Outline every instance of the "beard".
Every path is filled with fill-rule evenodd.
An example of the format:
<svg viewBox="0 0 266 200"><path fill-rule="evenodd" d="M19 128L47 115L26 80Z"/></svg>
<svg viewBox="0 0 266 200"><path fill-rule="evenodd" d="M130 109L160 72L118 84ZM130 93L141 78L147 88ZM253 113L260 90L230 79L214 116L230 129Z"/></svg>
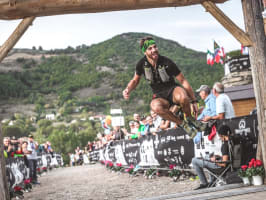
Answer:
<svg viewBox="0 0 266 200"><path fill-rule="evenodd" d="M156 51L152 53L146 55L149 59L156 60L158 59L159 53L160 52Z"/></svg>

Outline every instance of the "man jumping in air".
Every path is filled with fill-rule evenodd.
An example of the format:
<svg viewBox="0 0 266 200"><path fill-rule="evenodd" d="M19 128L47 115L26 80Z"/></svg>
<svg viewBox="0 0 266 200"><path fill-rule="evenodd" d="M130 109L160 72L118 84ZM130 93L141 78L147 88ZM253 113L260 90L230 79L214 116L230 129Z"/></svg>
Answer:
<svg viewBox="0 0 266 200"><path fill-rule="evenodd" d="M181 125L188 134L192 137L198 132L196 131L202 131L204 127L201 122L197 121L191 116L191 110L196 117L198 111L196 98L192 89L189 83L174 62L168 58L160 55L158 49L154 40L152 37L147 37L140 40L140 47L145 56L137 63L136 68L135 74L132 80L130 80L127 86L123 91L123 97L128 100L131 92L131 91L135 89L139 83L142 73L145 77L145 78L149 83L152 89L153 93L153 99L150 104L152 110L163 118L167 120L174 122L178 125ZM182 109L186 116L187 121L183 121L175 115L176 110L174 105L179 105ZM182 87L176 83L174 78L176 78L182 86Z"/></svg>

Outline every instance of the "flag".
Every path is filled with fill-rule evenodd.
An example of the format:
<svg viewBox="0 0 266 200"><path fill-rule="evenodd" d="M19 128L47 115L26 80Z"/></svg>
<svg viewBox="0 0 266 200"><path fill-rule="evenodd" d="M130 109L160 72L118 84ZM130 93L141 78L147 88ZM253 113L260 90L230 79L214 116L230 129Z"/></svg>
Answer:
<svg viewBox="0 0 266 200"><path fill-rule="evenodd" d="M211 53L208 49L207 51L207 64L212 66L214 63L214 58L213 53Z"/></svg>
<svg viewBox="0 0 266 200"><path fill-rule="evenodd" d="M244 55L248 55L249 53L248 47L246 47L241 44L241 54Z"/></svg>
<svg viewBox="0 0 266 200"><path fill-rule="evenodd" d="M225 54L224 48L219 46L214 40L214 59L216 63L219 63L223 64L224 63L223 59L224 59L226 55Z"/></svg>

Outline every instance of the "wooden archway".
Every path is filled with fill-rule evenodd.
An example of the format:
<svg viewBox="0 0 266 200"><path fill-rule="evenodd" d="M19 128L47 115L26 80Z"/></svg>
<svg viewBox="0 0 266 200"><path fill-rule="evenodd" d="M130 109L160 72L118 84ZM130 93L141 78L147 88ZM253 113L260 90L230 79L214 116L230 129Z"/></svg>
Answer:
<svg viewBox="0 0 266 200"><path fill-rule="evenodd" d="M23 19L16 29L4 44L0 48L0 63L32 23L35 17L55 15L75 13L88 13L103 12L123 10L130 10L154 8L165 7L176 7L200 4L209 12L242 44L250 47L250 57L252 68L253 81L257 105L259 130L259 144L258 153L264 162L264 167L266 170L266 84L266 40L263 23L262 14L262 0L242 0L243 11L246 29L247 33L243 31L232 22L214 3L223 3L228 0L0 0L0 19L8 20L17 19ZM5 175L5 164L3 156L3 153L0 153L0 199L10 199ZM2 135L0 131L0 152L3 152Z"/></svg>

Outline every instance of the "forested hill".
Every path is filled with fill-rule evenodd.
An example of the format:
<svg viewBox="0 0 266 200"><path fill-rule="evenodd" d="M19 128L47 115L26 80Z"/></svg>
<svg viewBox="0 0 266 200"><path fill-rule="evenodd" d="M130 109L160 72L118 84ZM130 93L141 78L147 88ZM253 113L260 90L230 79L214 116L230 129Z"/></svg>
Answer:
<svg viewBox="0 0 266 200"><path fill-rule="evenodd" d="M142 33L126 33L114 37L106 41L96 44L90 46L82 45L75 48L69 47L65 49L59 49L46 51L41 48L23 49L15 49L0 65L0 96L2 104L12 101L15 105L17 101L24 104L34 104L36 113L40 116L48 108L59 109L63 107L65 113L71 113L74 107L81 106L86 107L86 111L99 112L104 112L107 114L110 107L121 107L129 112L131 111L142 112L148 111L151 97L149 86L142 80L136 91L133 92L130 101L124 101L122 97L122 91L133 76L136 62L143 56L139 47L139 39L150 34ZM223 75L223 67L219 65L211 67L206 64L206 53L196 51L184 47L176 42L155 36L153 36L157 43L161 55L165 55L175 61L191 84L194 89L198 88L202 84L207 84L212 85L215 81L220 80Z"/></svg>

